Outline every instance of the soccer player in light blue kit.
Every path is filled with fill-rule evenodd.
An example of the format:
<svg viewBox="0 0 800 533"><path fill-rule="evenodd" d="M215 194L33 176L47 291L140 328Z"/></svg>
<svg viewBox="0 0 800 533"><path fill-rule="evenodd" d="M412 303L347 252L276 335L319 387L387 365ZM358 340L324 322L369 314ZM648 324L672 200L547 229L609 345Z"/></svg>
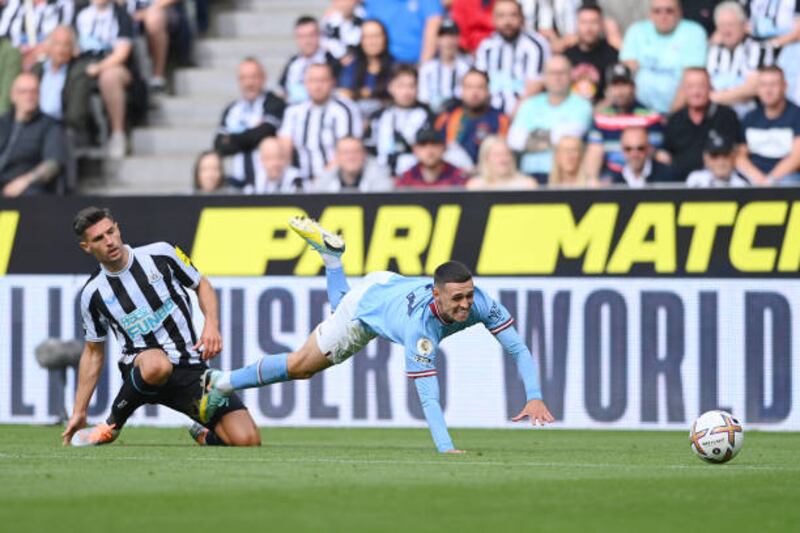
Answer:
<svg viewBox="0 0 800 533"><path fill-rule="evenodd" d="M320 253L325 264L329 300L334 312L313 331L302 348L293 353L265 356L254 364L232 371L208 370L204 377L204 393L199 406L201 420L211 418L219 407L226 405L228 395L237 390L297 379L308 379L316 373L344 361L362 349L373 339L379 336L405 346L407 375L414 380L435 445L441 453L463 453L454 446L447 429L439 400L439 387L435 362L439 343L446 337L480 323L488 329L514 359L525 388L527 403L513 421L528 419L535 425L553 422L553 418L542 399L538 368L528 349L513 326L514 320L503 306L474 286L471 273L462 263L452 261L439 265L433 279L404 277L390 272L369 273L358 287L350 289L340 262L345 243L339 236L329 233L313 220L306 218L292 218L289 226Z"/></svg>

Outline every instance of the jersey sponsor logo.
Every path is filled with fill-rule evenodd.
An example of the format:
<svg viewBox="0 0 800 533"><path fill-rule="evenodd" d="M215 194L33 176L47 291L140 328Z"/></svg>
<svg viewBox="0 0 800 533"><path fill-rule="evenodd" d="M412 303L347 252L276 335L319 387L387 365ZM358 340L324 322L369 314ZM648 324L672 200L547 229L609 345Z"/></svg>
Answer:
<svg viewBox="0 0 800 533"><path fill-rule="evenodd" d="M421 356L428 356L433 353L434 347L433 342L429 339L425 337L420 337L416 344L416 348Z"/></svg>
<svg viewBox="0 0 800 533"><path fill-rule="evenodd" d="M14 243L19 219L20 215L19 211L0 211L0 277L6 273Z"/></svg>
<svg viewBox="0 0 800 533"><path fill-rule="evenodd" d="M433 363L431 358L420 355L415 355L413 359L414 359L414 361L420 364L427 365L432 365L432 362Z"/></svg>
<svg viewBox="0 0 800 533"><path fill-rule="evenodd" d="M187 267L191 267L191 261L189 257L182 251L180 247L176 246L175 247L175 252L177 256Z"/></svg>
<svg viewBox="0 0 800 533"><path fill-rule="evenodd" d="M121 320L121 325L128 335L132 339L139 335L145 335L158 329L164 321L177 306L171 298L168 298L158 310L151 312L147 309L138 309L124 316Z"/></svg>

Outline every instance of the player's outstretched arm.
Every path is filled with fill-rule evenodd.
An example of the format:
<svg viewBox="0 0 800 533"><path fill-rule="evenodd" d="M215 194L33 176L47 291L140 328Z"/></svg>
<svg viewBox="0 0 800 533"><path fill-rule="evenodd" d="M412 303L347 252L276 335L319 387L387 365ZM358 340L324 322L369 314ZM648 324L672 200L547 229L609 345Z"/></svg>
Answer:
<svg viewBox="0 0 800 533"><path fill-rule="evenodd" d="M202 277L196 289L200 308L205 318L202 333L193 349L198 349L203 348L202 359L207 360L217 356L222 351L222 341L219 326L218 300L214 290L207 278Z"/></svg>
<svg viewBox="0 0 800 533"><path fill-rule="evenodd" d="M520 376L523 382L526 394L527 403L520 413L511 420L517 422L528 418L533 425L543 425L556 421L542 399L539 372L531 354L514 327L509 327L496 334L498 340L515 361Z"/></svg>
<svg viewBox="0 0 800 533"><path fill-rule="evenodd" d="M463 453L463 451L456 449L448 432L439 400L439 390L438 377L434 376L415 378L415 385L417 389L422 407L433 439L438 451L442 453Z"/></svg>
<svg viewBox="0 0 800 533"><path fill-rule="evenodd" d="M86 426L86 415L89 403L97 384L104 362L105 355L104 342L92 342L86 341L79 365L78 382L73 413L62 436L64 446L68 445L74 433L80 429Z"/></svg>

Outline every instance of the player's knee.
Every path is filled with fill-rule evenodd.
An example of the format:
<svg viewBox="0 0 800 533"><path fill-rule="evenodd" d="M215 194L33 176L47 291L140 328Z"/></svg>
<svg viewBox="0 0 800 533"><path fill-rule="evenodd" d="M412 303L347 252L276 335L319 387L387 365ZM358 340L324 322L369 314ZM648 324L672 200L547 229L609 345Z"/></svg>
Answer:
<svg viewBox="0 0 800 533"><path fill-rule="evenodd" d="M169 378L173 369L171 362L165 357L161 357L150 359L140 366L142 377L147 383L160 385L166 382Z"/></svg>
<svg viewBox="0 0 800 533"><path fill-rule="evenodd" d="M239 431L230 436L229 446L244 447L261 446L261 438L257 428L253 428L250 430Z"/></svg>

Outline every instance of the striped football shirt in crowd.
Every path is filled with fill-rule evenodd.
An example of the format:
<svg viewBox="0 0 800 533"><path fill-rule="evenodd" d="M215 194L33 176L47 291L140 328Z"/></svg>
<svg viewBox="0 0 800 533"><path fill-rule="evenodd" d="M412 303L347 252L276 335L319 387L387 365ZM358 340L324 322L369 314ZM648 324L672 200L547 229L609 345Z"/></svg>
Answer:
<svg viewBox="0 0 800 533"><path fill-rule="evenodd" d="M14 47L25 45L31 46L43 42L51 31L59 25L71 25L76 8L73 0L51 0L47 2L31 5L32 10L28 11L25 0L7 0L5 7L0 18L0 37L7 37Z"/></svg>

